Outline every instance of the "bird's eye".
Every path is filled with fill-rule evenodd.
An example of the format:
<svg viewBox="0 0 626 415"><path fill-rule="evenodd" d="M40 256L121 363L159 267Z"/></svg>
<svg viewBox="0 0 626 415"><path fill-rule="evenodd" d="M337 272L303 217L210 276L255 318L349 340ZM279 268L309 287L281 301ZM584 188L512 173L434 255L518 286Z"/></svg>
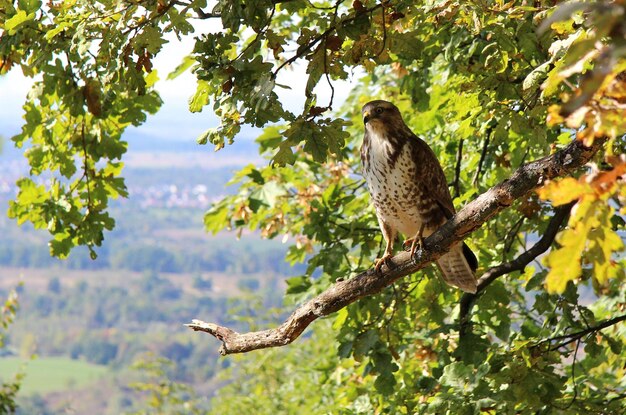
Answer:
<svg viewBox="0 0 626 415"><path fill-rule="evenodd" d="M378 114L379 114L383 113L384 109L380 107L376 108L375 112Z"/></svg>

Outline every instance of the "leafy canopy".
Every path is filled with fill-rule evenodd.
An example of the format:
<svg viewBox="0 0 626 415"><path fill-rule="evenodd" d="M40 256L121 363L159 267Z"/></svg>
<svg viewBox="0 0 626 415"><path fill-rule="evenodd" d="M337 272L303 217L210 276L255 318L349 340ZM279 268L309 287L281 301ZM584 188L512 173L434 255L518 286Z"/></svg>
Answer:
<svg viewBox="0 0 626 415"><path fill-rule="evenodd" d="M299 364L325 363L315 369L324 375L304 378L281 374L298 370L286 363L273 370L269 360L257 380L223 392L264 398L261 385L281 381L277 401L267 402L267 413L283 408L281 399L294 398L293 382L320 397L301 401L313 414L333 399L342 413L619 413L626 393L623 318L625 304L623 238L625 189L626 3L622 0L560 4L544 1L309 1L300 0L200 1L89 2L20 0L0 7L0 71L19 70L36 81L24 105L24 126L13 140L29 160L31 175L18 180L19 192L8 213L20 223L27 221L51 233L51 254L64 258L75 245L99 246L115 222L107 213L108 199L127 195L121 173L126 145L121 136L127 125L139 125L162 104L153 86L159 80L151 61L159 54L168 34L197 37L193 51L169 77L191 70L197 77L197 91L190 91L190 112L210 107L221 123L197 138L218 148L233 143L243 124L265 128L256 141L268 164L246 166L232 178L239 192L215 204L204 217L208 231L254 229L269 238L282 236L291 241L287 261L308 263L307 273L287 280L287 301L294 304L327 288L334 281L367 269L381 249L381 238L359 170L360 106L375 96L397 103L410 126L432 146L447 174L458 208L510 175L518 165L543 156L575 139L586 142L609 138L604 150L586 172L573 171L518 201L471 235L467 242L479 253L481 271L513 259L543 235L556 206L574 204L571 214L548 256L488 286L476 303L471 332L458 336L459 293L442 284L434 270L426 270L338 312L331 329L317 329L303 346L317 353L298 358ZM341 108L334 107L334 81L359 73L359 82ZM282 107L277 90L295 88L303 95L303 110L297 114ZM277 80L296 63L306 68L306 83L285 86ZM214 19L222 28L204 33L194 32L194 19ZM336 349L310 346L330 336L336 337ZM324 84L331 92L329 99L318 99ZM257 408L255 399L237 403Z"/></svg>

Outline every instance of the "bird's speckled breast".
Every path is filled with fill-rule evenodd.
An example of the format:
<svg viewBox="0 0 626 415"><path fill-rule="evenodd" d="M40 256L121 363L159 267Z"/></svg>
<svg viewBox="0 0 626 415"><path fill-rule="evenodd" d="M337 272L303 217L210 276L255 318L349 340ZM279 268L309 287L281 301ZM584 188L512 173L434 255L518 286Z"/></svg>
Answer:
<svg viewBox="0 0 626 415"><path fill-rule="evenodd" d="M394 146L387 140L377 134L370 134L369 139L365 146L362 160L364 173L377 214L382 220L393 228L408 236L416 235L422 221L419 213L417 201L421 199L421 191L416 179L416 166L411 156L410 141L400 142L400 149Z"/></svg>

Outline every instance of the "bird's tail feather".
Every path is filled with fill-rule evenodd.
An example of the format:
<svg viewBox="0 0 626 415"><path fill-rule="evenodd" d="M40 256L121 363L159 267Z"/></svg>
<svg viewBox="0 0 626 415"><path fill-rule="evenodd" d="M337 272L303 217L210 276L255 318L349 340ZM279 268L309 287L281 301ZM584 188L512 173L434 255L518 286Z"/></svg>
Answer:
<svg viewBox="0 0 626 415"><path fill-rule="evenodd" d="M473 271L464 253L463 244L457 244L451 248L449 252L438 259L437 263L442 273L444 281L450 285L457 287L466 292L471 293L476 293L477 287L477 282Z"/></svg>

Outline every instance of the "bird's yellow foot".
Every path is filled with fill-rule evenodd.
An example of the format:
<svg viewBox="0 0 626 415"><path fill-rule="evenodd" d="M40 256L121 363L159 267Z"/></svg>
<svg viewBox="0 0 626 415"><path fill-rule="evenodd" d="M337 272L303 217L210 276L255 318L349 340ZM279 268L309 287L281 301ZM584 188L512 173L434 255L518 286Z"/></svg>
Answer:
<svg viewBox="0 0 626 415"><path fill-rule="evenodd" d="M376 259L374 265L375 263L375 270L376 272L380 272L380 270L383 264L387 264L389 260L393 257L393 255L389 253L385 253L382 258Z"/></svg>
<svg viewBox="0 0 626 415"><path fill-rule="evenodd" d="M416 238L412 238L406 239L403 243L403 249L410 252L410 256L413 257L417 249L421 249L423 245L423 238L419 237L414 237Z"/></svg>

